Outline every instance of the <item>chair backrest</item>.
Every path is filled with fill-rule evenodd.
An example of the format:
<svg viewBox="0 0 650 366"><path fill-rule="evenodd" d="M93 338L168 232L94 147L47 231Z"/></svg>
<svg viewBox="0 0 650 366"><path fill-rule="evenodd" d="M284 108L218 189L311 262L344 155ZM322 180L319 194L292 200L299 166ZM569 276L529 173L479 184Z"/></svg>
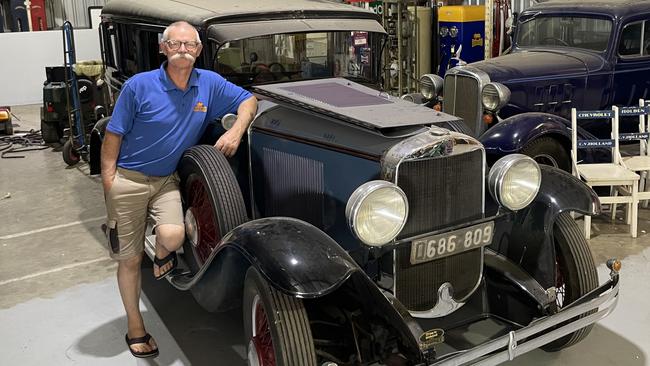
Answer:
<svg viewBox="0 0 650 366"><path fill-rule="evenodd" d="M650 121L647 116L650 112L650 107L649 105L650 101L646 101L640 98L638 107L625 107L620 109L620 116L638 116L639 120L638 132L630 133L625 133L619 134L619 141L628 141L639 140L640 155L645 156L649 155L648 148L648 141L650 137L650 129L646 122L646 121Z"/></svg>
<svg viewBox="0 0 650 366"><path fill-rule="evenodd" d="M577 149L600 148L612 148L612 162L616 164L620 163L619 143L618 139L619 133L618 129L619 107L613 106L611 110L578 111L573 107L571 111L572 135L572 143L571 156L574 175L578 176L576 168L578 163L577 154ZM597 119L611 119L612 131L610 139L600 139L578 140L578 125L577 121L584 119L592 120Z"/></svg>

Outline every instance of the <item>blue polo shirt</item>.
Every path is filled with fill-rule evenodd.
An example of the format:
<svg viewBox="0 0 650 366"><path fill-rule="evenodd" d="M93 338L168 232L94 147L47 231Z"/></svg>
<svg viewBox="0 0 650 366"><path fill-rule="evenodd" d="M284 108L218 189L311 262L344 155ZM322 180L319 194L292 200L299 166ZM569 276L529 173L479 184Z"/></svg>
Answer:
<svg viewBox="0 0 650 366"><path fill-rule="evenodd" d="M186 90L179 90L165 72L166 62L159 69L137 74L124 83L106 130L123 137L117 165L126 169L138 171L151 176L164 176L173 174L184 151L188 148L198 143L208 124L228 113L236 113L240 103L252 96L249 92L229 82L215 72L195 68L192 72Z"/></svg>

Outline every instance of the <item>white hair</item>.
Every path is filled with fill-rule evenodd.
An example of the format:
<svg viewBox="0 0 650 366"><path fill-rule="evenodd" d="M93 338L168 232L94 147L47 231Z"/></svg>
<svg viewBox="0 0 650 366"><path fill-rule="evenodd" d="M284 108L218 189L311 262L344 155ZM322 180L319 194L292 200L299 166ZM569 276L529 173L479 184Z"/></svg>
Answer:
<svg viewBox="0 0 650 366"><path fill-rule="evenodd" d="M163 42L168 40L169 33L171 29L176 27L185 26L191 27L194 31L196 35L196 41L200 43L201 43L199 32L196 29L196 28L189 23L185 21L177 21L167 26L163 32L162 40Z"/></svg>

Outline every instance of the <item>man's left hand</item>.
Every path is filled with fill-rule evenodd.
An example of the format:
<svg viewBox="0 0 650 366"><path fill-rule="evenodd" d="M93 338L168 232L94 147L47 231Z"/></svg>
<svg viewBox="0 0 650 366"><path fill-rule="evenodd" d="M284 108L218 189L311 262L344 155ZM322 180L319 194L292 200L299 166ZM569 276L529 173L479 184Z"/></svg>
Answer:
<svg viewBox="0 0 650 366"><path fill-rule="evenodd" d="M253 96L252 96L240 104L237 111L237 119L231 128L224 133L217 141L214 146L218 150L222 152L227 157L232 157L236 152L243 136L246 132L255 115L257 108L257 99Z"/></svg>
<svg viewBox="0 0 650 366"><path fill-rule="evenodd" d="M214 146L217 150L221 151L226 157L232 157L236 152L241 141L242 136L236 128L232 128L227 131L219 138Z"/></svg>

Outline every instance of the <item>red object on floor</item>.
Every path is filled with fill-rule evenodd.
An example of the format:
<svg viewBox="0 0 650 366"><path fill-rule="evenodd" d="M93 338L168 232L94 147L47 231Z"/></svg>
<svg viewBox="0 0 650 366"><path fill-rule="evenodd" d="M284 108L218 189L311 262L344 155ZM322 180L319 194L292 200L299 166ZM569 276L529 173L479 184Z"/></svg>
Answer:
<svg viewBox="0 0 650 366"><path fill-rule="evenodd" d="M30 9L31 13L32 31L42 31L47 30L47 20L46 15L45 0L31 0Z"/></svg>

